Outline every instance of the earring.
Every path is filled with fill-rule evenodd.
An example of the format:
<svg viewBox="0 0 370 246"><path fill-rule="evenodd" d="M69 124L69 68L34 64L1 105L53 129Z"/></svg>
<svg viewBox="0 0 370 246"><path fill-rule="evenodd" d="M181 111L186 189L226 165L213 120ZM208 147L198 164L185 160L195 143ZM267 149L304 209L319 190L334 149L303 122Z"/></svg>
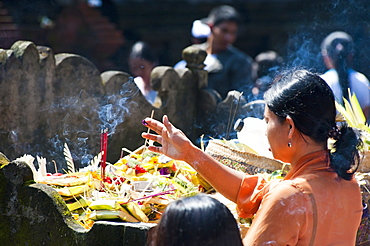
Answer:
<svg viewBox="0 0 370 246"><path fill-rule="evenodd" d="M287 145L289 147L293 146L292 145L290 141Z"/></svg>

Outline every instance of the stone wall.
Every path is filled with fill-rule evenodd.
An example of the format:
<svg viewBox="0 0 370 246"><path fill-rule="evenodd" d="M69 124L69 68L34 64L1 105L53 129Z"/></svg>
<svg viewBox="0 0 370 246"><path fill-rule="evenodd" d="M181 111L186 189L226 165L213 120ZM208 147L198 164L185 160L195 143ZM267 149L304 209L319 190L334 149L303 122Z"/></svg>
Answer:
<svg viewBox="0 0 370 246"><path fill-rule="evenodd" d="M132 80L129 74L121 71L107 71L100 74L92 62L83 57L73 54L54 54L50 48L36 45L28 41L16 41L9 50L0 50L0 140L0 151L12 160L24 154L38 155L47 158L49 172L55 172L51 162L55 160L60 172L67 169L63 154L63 144L67 143L78 166L82 166L100 152L100 129L108 129L109 136L108 153L108 161L115 162L119 157L122 147L133 150L145 144L140 133L147 130L141 123L142 119L149 116L154 112L154 118L160 119L165 114L194 141L197 135L194 127L197 114L197 104L202 102L199 98L199 93L206 84L207 72L197 68L196 62L202 63L205 57L205 52L189 48L192 54L190 68L176 70L171 67L156 67L152 73L152 85L157 90L161 101L161 107L155 107L148 103ZM85 229L74 220L64 201L56 191L47 185L34 183L31 169L23 162L14 161L0 169L0 241L17 245L101 245L109 243L113 245L144 246L148 230L155 224L99 221L89 230Z"/></svg>
<svg viewBox="0 0 370 246"><path fill-rule="evenodd" d="M63 199L55 190L47 185L35 183L33 181L32 171L26 163L17 161L9 164L0 170L0 241L5 245L37 245L70 246L118 245L133 246L145 246L148 231L156 224L142 223L135 223L107 221L97 221L90 230L84 228L74 220Z"/></svg>
<svg viewBox="0 0 370 246"><path fill-rule="evenodd" d="M147 129L141 124L142 119L150 116L154 111L154 118L160 119L165 114L169 115L172 122L186 133L193 141L196 137L194 127L196 119L196 108L199 90L198 81L207 79L206 72L198 69L182 69L176 70L171 67L156 67L152 74L153 85L156 89L162 101L162 106L157 108L148 103L128 74L122 71L107 71L100 74L92 62L79 55L62 53L57 55L49 48L36 45L28 41L16 41L9 50L0 50L0 116L0 149L8 158L13 159L24 154L38 155L47 158L48 162L55 160L59 170L65 168L63 152L63 144L67 143L76 162L82 164L87 162L100 151L100 135L101 129L108 129L109 136L108 149L108 161L115 162L119 158L122 147L134 150L145 143L140 134ZM200 83L204 86L206 82Z"/></svg>
<svg viewBox="0 0 370 246"><path fill-rule="evenodd" d="M11 160L25 154L37 155L47 158L48 172L55 172L54 167L51 163L54 159L60 172L67 169L63 154L63 144L67 143L78 166L82 166L100 152L100 129L108 129L109 136L108 153L108 161L113 162L118 160L122 147L133 150L145 144L140 133L147 130L141 123L142 119L149 116L154 112L154 118L161 119L165 113L194 143L203 129L197 125L204 125L201 121L212 115L223 115L235 99L236 92L232 92L224 102L217 101L212 91L206 89L208 74L202 69L206 52L189 46L182 54L188 65L186 69L175 69L171 67L159 66L152 71L151 80L153 88L157 90L161 103L160 107L155 107L147 102L128 73L120 71L107 71L100 74L92 62L85 58L74 54L54 54L50 48L36 45L28 41L16 41L9 50L0 50L0 89L0 151ZM19 161L14 161L0 169L0 241L17 245L102 245L108 243L114 245L145 246L148 231L155 224L99 221L89 230L85 229L74 220L64 201L56 191L47 185L34 183L32 172L27 164ZM8 159L0 156L0 166ZM221 129L225 130L225 125L220 124Z"/></svg>

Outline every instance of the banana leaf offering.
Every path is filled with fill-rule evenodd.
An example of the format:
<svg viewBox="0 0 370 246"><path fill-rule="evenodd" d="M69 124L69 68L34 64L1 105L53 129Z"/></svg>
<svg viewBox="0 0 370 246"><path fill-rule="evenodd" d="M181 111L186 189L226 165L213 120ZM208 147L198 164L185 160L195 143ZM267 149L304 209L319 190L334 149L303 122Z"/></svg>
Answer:
<svg viewBox="0 0 370 246"><path fill-rule="evenodd" d="M148 150L144 145L142 147L132 152L127 150L129 154L121 158L114 163L106 163L104 176L102 175L101 160L101 152L92 160L89 165L79 170L75 169L69 150L65 151L67 167L65 174L57 173L51 174L46 172L46 160L37 157L38 168L33 164L34 158L28 154L20 158L31 167L36 182L46 184L52 187L62 196L73 216L82 226L88 229L98 220L108 220L134 222L156 223L164 210L169 203L181 197L190 196L207 191L207 185L190 165L184 162L175 160Z"/></svg>

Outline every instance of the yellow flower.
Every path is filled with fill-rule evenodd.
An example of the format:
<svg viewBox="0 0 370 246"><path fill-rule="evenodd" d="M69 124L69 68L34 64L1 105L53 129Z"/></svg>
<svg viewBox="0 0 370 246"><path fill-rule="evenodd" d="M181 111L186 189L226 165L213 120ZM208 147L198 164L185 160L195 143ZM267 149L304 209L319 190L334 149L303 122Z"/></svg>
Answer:
<svg viewBox="0 0 370 246"><path fill-rule="evenodd" d="M127 159L123 158L121 158L121 159L117 161L114 165L115 166L119 166L117 167L122 166L127 164Z"/></svg>
<svg viewBox="0 0 370 246"><path fill-rule="evenodd" d="M158 156L155 156L151 158L148 163L155 165L160 163L158 161Z"/></svg>

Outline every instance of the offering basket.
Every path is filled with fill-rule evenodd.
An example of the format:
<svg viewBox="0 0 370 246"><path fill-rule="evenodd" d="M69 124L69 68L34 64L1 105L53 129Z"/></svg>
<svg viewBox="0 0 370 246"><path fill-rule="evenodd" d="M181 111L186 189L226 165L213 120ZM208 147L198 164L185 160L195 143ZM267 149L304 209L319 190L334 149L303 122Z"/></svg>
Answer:
<svg viewBox="0 0 370 246"><path fill-rule="evenodd" d="M205 150L206 154L207 153L217 160L225 165L230 167L236 170L244 172L252 175L265 172L270 173L275 171L284 169L288 170L290 169L290 165L274 159L262 156L240 149L234 148L226 143L224 140L214 139L215 140L210 140Z"/></svg>

